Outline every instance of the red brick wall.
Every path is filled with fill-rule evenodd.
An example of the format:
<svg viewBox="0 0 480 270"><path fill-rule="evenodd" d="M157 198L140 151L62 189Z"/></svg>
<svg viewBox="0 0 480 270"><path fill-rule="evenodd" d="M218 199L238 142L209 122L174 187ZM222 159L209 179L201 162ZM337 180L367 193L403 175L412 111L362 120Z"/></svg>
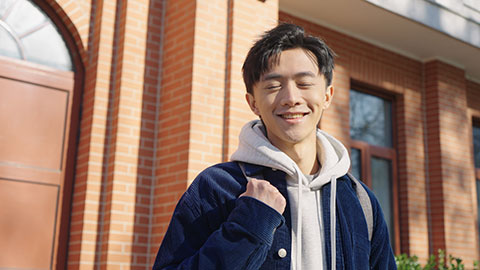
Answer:
<svg viewBox="0 0 480 270"><path fill-rule="evenodd" d="M191 104L191 96L193 61L194 30L196 6L194 1L184 0L182 1L168 1L166 7L163 23L164 27L163 32L162 65L160 101L158 106L160 106L157 125L155 171L156 178L154 192L152 228L152 242L157 244L151 246L152 261L162 235L168 225L168 221L175 204L187 186L188 151L189 143L189 127Z"/></svg>
<svg viewBox="0 0 480 270"><path fill-rule="evenodd" d="M91 12L93 28L89 29L88 50L85 65L85 82L83 98L83 109L81 117L79 143L78 147L76 173L72 206L68 261L68 268L79 269L80 267L93 268L96 261L96 257L99 221L101 214L101 199L102 174L104 167L104 149L103 145L106 141L107 117L106 113L109 96L110 68L112 58L113 30L115 18L112 12L102 12L104 7L115 10L115 6L107 2L102 5L92 5ZM99 48L102 47L103 53Z"/></svg>
<svg viewBox="0 0 480 270"><path fill-rule="evenodd" d="M150 4L132 1L118 5L117 1L99 1L90 6L86 2L68 1L60 1L56 7L63 20L72 31L85 67L85 79L76 172L71 219L68 266L73 269L84 268L118 268L147 269L151 266L148 252L150 225L151 191L153 176L153 152L158 83L160 40L160 22L156 19L161 16L161 1L151 1Z"/></svg>
<svg viewBox="0 0 480 270"><path fill-rule="evenodd" d="M471 145L464 142L471 142L471 127L467 111L467 101L466 80L463 70L438 61L432 61L425 64L425 79L428 137L428 152L431 202L433 245L434 249L442 248L455 256L459 256L465 259L467 265L472 265L472 260L478 256L477 244L475 240L476 228L472 215L474 208L471 197L474 181Z"/></svg>

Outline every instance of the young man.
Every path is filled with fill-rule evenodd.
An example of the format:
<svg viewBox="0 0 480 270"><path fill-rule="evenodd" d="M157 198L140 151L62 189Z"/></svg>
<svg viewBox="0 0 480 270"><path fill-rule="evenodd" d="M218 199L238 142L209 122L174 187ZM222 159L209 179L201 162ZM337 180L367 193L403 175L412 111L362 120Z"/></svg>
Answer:
<svg viewBox="0 0 480 270"><path fill-rule="evenodd" d="M232 162L218 164L201 172L179 201L157 256L153 269L329 269L396 269L387 229L380 207L372 192L348 175L350 160L346 148L336 139L317 128L324 110L328 108L333 98L332 74L334 65L333 53L322 40L305 34L302 28L291 24L281 24L264 34L250 50L243 66L243 75L247 90L246 98L251 110L261 119L247 123L241 130L239 148L232 156ZM359 188L365 192L371 212L365 211L357 193ZM371 215L372 231L370 238L366 215Z"/></svg>

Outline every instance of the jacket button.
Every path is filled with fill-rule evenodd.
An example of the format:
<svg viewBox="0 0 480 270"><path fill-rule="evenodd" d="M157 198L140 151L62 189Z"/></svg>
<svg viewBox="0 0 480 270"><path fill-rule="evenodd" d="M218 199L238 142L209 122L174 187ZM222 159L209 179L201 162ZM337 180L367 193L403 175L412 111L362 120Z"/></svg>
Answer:
<svg viewBox="0 0 480 270"><path fill-rule="evenodd" d="M285 258L287 254L287 252L284 248L280 248L282 249L279 249L277 253L280 258Z"/></svg>

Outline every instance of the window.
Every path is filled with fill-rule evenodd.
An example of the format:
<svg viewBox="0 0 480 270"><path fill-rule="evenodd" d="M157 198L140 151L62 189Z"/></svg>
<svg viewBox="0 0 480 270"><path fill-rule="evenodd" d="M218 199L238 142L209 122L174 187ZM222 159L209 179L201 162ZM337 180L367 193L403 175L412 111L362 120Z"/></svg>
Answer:
<svg viewBox="0 0 480 270"><path fill-rule="evenodd" d="M399 245L398 208L396 186L396 151L394 147L393 124L393 99L374 95L362 88L357 88L350 91L350 126L351 148L351 156L352 164L351 171L354 176L363 181L373 190L382 208L389 230L391 243L394 250L399 250Z"/></svg>
<svg viewBox="0 0 480 270"><path fill-rule="evenodd" d="M72 61L66 45L58 30L48 16L29 0L0 0L0 55L37 63L53 67L57 69L72 71L73 67Z"/></svg>
<svg viewBox="0 0 480 270"><path fill-rule="evenodd" d="M476 183L477 199L477 219L479 219L477 223L479 233L480 235L480 121L474 121L473 132L474 158Z"/></svg>

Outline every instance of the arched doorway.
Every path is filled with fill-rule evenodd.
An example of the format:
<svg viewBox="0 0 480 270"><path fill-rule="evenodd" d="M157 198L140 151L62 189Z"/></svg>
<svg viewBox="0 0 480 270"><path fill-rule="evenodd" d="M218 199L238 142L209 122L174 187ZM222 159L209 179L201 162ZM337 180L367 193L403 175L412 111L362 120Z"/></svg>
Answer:
<svg viewBox="0 0 480 270"><path fill-rule="evenodd" d="M0 240L0 269L64 269L66 256L71 193L72 189L81 84L83 72L71 40L69 34L46 4L37 3L27 0L1 0L0 5L0 74Z"/></svg>

